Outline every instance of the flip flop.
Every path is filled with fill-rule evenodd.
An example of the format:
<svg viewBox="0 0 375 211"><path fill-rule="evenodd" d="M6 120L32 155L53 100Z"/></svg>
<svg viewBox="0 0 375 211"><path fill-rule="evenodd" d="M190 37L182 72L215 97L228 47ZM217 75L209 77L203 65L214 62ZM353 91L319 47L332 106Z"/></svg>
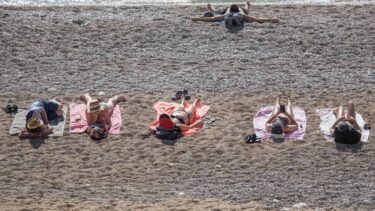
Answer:
<svg viewBox="0 0 375 211"><path fill-rule="evenodd" d="M251 134L249 135L244 138L245 142L249 144L252 143L260 143L261 141L262 140L255 135L257 134Z"/></svg>
<svg viewBox="0 0 375 211"><path fill-rule="evenodd" d="M182 92L184 96L185 100L190 100L191 98L188 93L188 90L183 90L183 92Z"/></svg>
<svg viewBox="0 0 375 211"><path fill-rule="evenodd" d="M180 100L183 94L183 92L181 91L177 91L175 96L171 98L173 102L174 101Z"/></svg>
<svg viewBox="0 0 375 211"><path fill-rule="evenodd" d="M12 108L12 106L8 104L7 106L2 108L3 111L9 114L13 113Z"/></svg>

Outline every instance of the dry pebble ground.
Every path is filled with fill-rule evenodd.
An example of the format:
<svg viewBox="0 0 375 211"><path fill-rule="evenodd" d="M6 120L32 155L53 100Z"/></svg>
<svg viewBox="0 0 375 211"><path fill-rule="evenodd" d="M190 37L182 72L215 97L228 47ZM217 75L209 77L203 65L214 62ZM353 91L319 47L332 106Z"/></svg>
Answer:
<svg viewBox="0 0 375 211"><path fill-rule="evenodd" d="M374 134L370 136L369 143L352 146L337 145L325 141L318 128L319 119L315 114L315 108L333 107L352 99L367 122L374 126L375 106L374 90L375 86L375 5L348 6L253 6L251 14L258 17L278 17L282 21L278 24L249 24L235 32L230 32L218 23L192 23L188 17L202 14L205 9L196 7L84 7L30 8L0 7L0 100L2 107L9 102L26 108L35 98L61 97L67 102L78 102L77 97L83 92L112 94L125 93L129 101L121 106L123 119L122 133L99 143L93 142L84 135L70 135L66 125L65 137L40 141L23 141L7 135L13 116L2 113L0 117L0 165L0 210L77 210L88 209L101 210L146 209L156 210L177 209L197 210L218 209L338 209L373 209L375 205ZM192 137L185 137L176 142L157 140L147 132L147 126L157 115L151 106L158 100L168 101L176 90L188 89L193 97L201 96L205 104L212 105L208 115L217 120ZM296 104L306 109L308 125L304 141L268 142L250 145L243 142L243 137L252 132L252 117L261 106L273 104L276 96L282 92L290 93Z"/></svg>

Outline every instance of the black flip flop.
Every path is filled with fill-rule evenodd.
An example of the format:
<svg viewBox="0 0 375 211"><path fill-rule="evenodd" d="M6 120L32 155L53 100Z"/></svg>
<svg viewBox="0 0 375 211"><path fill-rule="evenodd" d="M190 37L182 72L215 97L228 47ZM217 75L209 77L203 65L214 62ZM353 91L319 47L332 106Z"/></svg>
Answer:
<svg viewBox="0 0 375 211"><path fill-rule="evenodd" d="M188 90L183 90L184 99L186 100L190 100L191 98L188 93Z"/></svg>
<svg viewBox="0 0 375 211"><path fill-rule="evenodd" d="M244 138L245 142L249 144L252 143L260 143L261 141L261 139L260 138L255 135L257 134L251 134L249 135Z"/></svg>
<svg viewBox="0 0 375 211"><path fill-rule="evenodd" d="M171 98L173 102L174 101L180 100L183 94L183 92L181 91L177 91L175 96Z"/></svg>
<svg viewBox="0 0 375 211"><path fill-rule="evenodd" d="M5 107L1 109L6 113L10 114L14 111L12 111L12 106L10 105L8 105Z"/></svg>

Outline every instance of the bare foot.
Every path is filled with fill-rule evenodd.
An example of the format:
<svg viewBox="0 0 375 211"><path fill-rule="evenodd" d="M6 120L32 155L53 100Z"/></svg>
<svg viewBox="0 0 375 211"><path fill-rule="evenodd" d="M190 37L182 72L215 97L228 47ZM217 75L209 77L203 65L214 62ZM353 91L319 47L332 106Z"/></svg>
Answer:
<svg viewBox="0 0 375 211"><path fill-rule="evenodd" d="M90 94L86 93L85 94L80 96L79 98L81 101L85 101L86 103L86 97Z"/></svg>
<svg viewBox="0 0 375 211"><path fill-rule="evenodd" d="M121 102L126 102L126 97L123 95L117 95L119 96L115 96L117 97L117 101L118 103Z"/></svg>

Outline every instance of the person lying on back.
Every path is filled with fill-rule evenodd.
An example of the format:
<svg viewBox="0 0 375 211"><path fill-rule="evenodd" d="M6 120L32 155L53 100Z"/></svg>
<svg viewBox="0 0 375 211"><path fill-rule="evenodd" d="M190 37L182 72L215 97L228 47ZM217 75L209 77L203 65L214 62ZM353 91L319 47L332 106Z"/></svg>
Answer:
<svg viewBox="0 0 375 211"><path fill-rule="evenodd" d="M277 23L280 21L277 19L272 19L256 18L248 15L248 10L249 12L250 5L249 0L246 4L246 8L241 7L236 4L232 4L229 8L226 8L222 10L220 10L213 8L211 4L208 4L207 9L208 7L209 12L205 13L205 17L192 17L191 20L194 21L210 22L223 21L224 19L226 27L229 27L237 25L243 25L244 22L249 22L268 23L266 22L273 23Z"/></svg>
<svg viewBox="0 0 375 211"><path fill-rule="evenodd" d="M109 99L108 102L99 102L99 100L93 98L87 93L79 97L82 101L86 102L86 111L85 111L88 128L87 127L86 131L92 139L97 140L105 138L111 126L111 116L114 108L117 104L121 102L125 102L126 100L125 96L115 96Z"/></svg>

